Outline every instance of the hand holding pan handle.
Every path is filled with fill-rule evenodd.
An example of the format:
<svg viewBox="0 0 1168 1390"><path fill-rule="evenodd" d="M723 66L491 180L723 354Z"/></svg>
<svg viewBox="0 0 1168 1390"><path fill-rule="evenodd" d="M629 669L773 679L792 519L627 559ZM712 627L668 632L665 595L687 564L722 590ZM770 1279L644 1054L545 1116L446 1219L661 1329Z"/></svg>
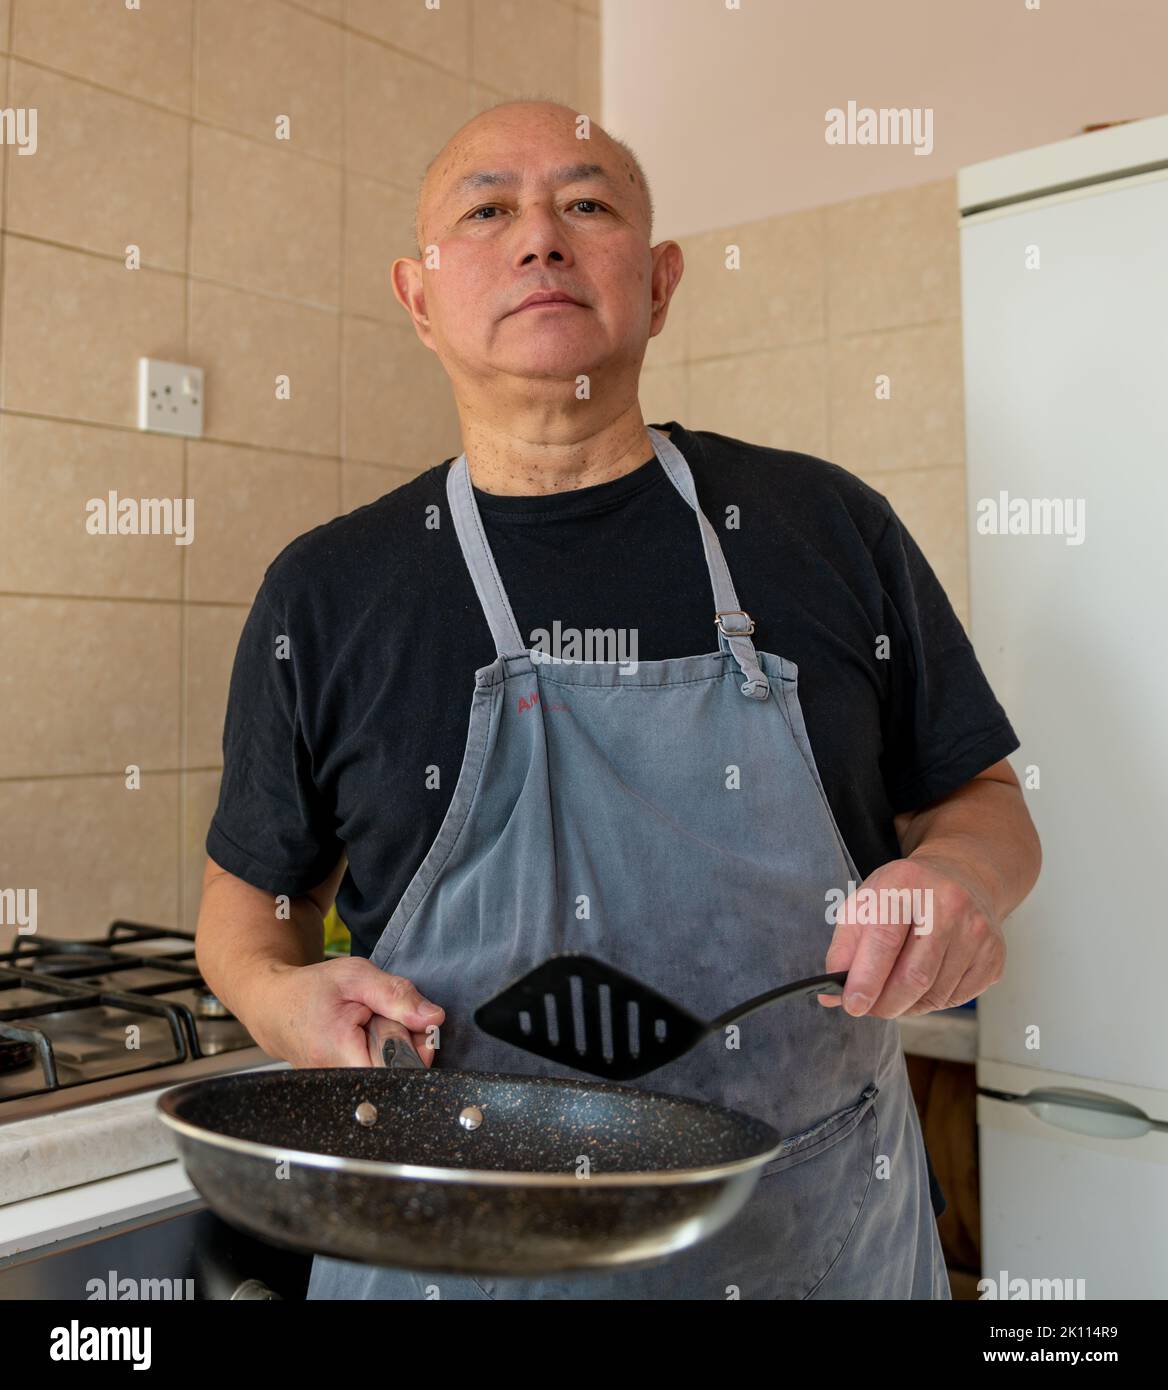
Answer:
<svg viewBox="0 0 1168 1390"><path fill-rule="evenodd" d="M402 1023L375 1014L365 1026L369 1048L370 1064L374 1066L383 1066L393 1069L426 1069L426 1065L414 1046L409 1030Z"/></svg>

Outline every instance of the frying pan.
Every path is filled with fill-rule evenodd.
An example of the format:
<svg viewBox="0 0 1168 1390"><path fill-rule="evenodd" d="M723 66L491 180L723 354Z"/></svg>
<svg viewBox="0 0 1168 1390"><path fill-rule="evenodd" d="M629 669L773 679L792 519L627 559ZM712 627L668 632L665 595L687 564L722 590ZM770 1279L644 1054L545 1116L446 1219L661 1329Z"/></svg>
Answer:
<svg viewBox="0 0 1168 1390"><path fill-rule="evenodd" d="M425 1067L404 1025L375 1016L366 1027L372 1066L253 1072L188 1082L164 1092L157 1101L161 1119L173 1131L189 1178L211 1208L225 1220L281 1247L363 1263L438 1272L523 1276L646 1265L693 1245L725 1226L749 1200L765 1164L782 1152L782 1138L772 1127L754 1117L702 1102L605 1082Z"/></svg>

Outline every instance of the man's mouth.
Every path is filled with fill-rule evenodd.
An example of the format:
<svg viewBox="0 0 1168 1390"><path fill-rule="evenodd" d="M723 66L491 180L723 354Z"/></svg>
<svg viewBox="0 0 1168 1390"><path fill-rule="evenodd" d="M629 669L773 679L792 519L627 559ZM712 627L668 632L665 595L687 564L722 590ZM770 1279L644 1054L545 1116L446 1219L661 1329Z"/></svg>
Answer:
<svg viewBox="0 0 1168 1390"><path fill-rule="evenodd" d="M586 307L566 294L558 292L534 292L523 300L511 313L515 314L532 310L549 310Z"/></svg>

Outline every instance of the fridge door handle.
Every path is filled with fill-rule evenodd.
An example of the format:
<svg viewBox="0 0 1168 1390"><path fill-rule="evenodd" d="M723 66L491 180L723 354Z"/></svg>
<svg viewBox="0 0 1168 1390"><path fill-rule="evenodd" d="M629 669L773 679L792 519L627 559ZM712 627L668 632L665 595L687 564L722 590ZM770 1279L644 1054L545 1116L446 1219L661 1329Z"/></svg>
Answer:
<svg viewBox="0 0 1168 1390"><path fill-rule="evenodd" d="M1037 1119L1056 1128L1104 1139L1139 1139L1158 1129L1168 1130L1168 1126L1153 1121L1138 1107L1105 1095L1068 1088L1051 1088L1032 1091L1017 1100Z"/></svg>

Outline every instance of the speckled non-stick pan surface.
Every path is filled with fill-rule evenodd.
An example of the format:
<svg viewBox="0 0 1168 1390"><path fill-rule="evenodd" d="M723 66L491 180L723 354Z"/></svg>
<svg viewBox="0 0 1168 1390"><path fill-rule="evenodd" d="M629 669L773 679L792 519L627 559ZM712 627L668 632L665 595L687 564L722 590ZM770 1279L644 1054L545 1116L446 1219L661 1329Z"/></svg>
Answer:
<svg viewBox="0 0 1168 1390"><path fill-rule="evenodd" d="M230 1222L283 1246L369 1263L428 1270L504 1274L533 1274L643 1263L689 1246L723 1226L744 1204L781 1141L770 1125L734 1111L616 1084L452 1070L401 1071L370 1067L256 1072L185 1083L159 1097L160 1116L174 1130L191 1180L214 1211Z"/></svg>

